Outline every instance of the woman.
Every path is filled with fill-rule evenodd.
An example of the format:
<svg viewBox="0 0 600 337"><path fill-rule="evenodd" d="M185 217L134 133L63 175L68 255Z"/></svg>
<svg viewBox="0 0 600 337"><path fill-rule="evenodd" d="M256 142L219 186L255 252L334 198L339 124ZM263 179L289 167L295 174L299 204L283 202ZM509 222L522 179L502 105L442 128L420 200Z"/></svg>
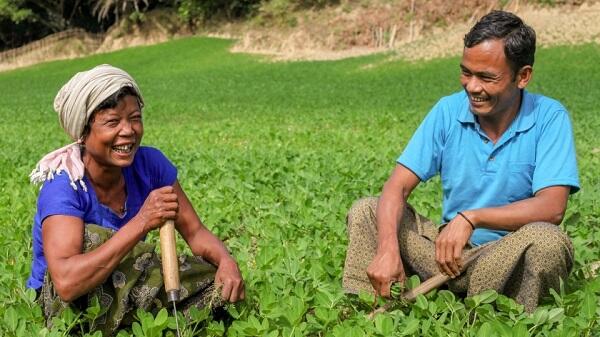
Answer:
<svg viewBox="0 0 600 337"><path fill-rule="evenodd" d="M70 303L84 309L95 296L107 313L95 322L105 336L113 334L121 323L130 321L136 308L151 310L167 305L162 283L161 266L152 246L143 242L145 236L168 220L174 220L178 231L190 247L195 257L180 258L181 297L180 307L184 310L192 305L203 306L214 300L211 296L213 281L221 291L222 299L233 302L244 298L244 285L238 266L221 241L204 227L178 182L176 169L161 152L153 148L140 146L143 135L142 109L143 99L136 82L122 70L106 64L77 74L61 88L55 99L54 106L62 126L75 142L44 156L30 176L33 183L43 183L39 196L33 231L33 256L32 270L27 286L39 291L45 315L49 321Z"/></svg>

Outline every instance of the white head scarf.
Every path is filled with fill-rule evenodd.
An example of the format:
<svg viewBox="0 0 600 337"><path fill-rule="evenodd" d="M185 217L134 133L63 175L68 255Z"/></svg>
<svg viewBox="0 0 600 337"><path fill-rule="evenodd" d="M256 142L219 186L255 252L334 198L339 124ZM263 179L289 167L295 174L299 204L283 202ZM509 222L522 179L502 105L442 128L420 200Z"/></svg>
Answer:
<svg viewBox="0 0 600 337"><path fill-rule="evenodd" d="M38 163L30 175L31 182L40 184L47 180L53 179L55 174L65 171L69 177L72 188L77 189L75 182L79 182L82 188L87 191L83 178L85 171L84 165L81 159L81 152L80 148L82 133L91 115L100 104L123 87L132 87L138 95L141 107L143 104L143 98L137 84L129 74L118 68L105 64L87 71L78 73L69 80L59 91L54 101L54 109L58 113L60 124L66 132L75 142L45 155Z"/></svg>

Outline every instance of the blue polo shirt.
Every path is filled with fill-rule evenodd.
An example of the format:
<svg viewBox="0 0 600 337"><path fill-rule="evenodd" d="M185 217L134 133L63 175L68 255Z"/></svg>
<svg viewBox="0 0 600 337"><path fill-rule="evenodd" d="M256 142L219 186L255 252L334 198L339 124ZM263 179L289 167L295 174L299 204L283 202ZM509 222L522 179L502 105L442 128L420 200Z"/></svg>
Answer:
<svg viewBox="0 0 600 337"><path fill-rule="evenodd" d="M425 181L440 173L443 190L443 222L448 222L456 216L459 211L489 207L495 207L532 197L540 190L549 186L564 185L571 187L571 194L579 190L579 184L572 126L566 109L557 101L541 95L531 94L524 90L520 111L509 127L495 144L486 136L469 107L468 97L464 91L442 98L433 108L419 127L397 161L417 175L421 181ZM507 231L477 228L470 238L471 245L478 245L501 238Z"/></svg>

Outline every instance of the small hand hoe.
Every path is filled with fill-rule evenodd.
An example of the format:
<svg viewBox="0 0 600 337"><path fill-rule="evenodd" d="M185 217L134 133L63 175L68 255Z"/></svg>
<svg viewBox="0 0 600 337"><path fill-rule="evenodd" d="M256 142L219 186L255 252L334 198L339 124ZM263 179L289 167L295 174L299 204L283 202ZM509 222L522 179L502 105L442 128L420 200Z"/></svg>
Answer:
<svg viewBox="0 0 600 337"><path fill-rule="evenodd" d="M381 307L374 310L368 315L369 319L373 319L378 314L387 311L395 305L399 303L407 304L407 303L415 301L418 295L424 295L432 290L437 288L449 281L452 277L440 272L425 281L418 286L403 293L397 298L388 302ZM463 263L460 272L462 274L486 249L484 246L468 256Z"/></svg>

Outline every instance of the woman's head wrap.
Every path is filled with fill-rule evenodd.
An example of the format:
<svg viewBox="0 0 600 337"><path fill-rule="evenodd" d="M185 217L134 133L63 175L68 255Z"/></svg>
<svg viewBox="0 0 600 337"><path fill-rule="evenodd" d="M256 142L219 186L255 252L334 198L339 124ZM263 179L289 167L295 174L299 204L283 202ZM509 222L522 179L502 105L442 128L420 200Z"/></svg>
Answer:
<svg viewBox="0 0 600 337"><path fill-rule="evenodd" d="M75 182L79 182L83 189L87 189L82 179L85 173L84 165L81 159L80 143L83 131L91 115L102 102L124 87L132 87L138 96L140 106L143 107L143 99L137 84L129 74L118 68L104 64L87 71L78 73L69 80L59 91L54 101L54 109L58 113L60 124L66 132L75 142L45 155L38 163L30 175L31 183L42 183L46 180L53 179L54 175L64 171L68 174L72 187L77 190Z"/></svg>

